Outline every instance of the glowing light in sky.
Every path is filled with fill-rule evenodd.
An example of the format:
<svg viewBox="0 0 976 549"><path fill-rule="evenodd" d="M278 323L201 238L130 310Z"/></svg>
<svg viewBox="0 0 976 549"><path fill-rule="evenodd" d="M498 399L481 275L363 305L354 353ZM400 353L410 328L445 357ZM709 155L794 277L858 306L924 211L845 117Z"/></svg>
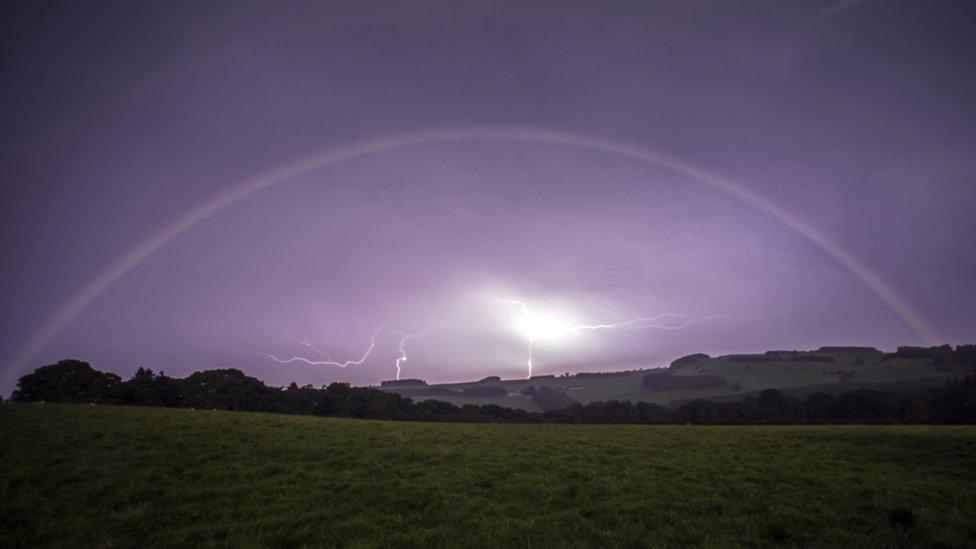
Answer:
<svg viewBox="0 0 976 549"><path fill-rule="evenodd" d="M584 331L653 329L678 330L694 323L721 318L717 316L707 316L678 313L665 313L614 323L582 324L566 311L547 310L533 311L522 301L514 299L500 299L497 303L517 306L519 313L510 327L527 340L527 379L533 375L535 349L537 342L544 341L549 344L560 344ZM368 346L359 358L345 361L335 361L324 351L307 340L303 340L298 344L325 358L321 360L300 356L283 358L271 353L253 352L281 364L302 363L314 366L334 366L342 368L361 365L367 361L377 347L377 339L385 330L397 337L397 356L394 362L395 379L401 379L402 369L408 358L406 348L409 341L427 336L431 332L449 323L463 320L463 316L442 320L414 333L403 332L386 325L381 326L370 337ZM681 322L663 323L664 318Z"/></svg>
<svg viewBox="0 0 976 549"><path fill-rule="evenodd" d="M480 140L510 141L559 145L615 155L665 169L726 193L747 205L775 219L813 243L864 283L875 293L913 329L921 340L935 346L944 340L902 296L880 276L813 226L808 224L785 209L746 186L685 162L665 156L653 151L596 137L523 127L490 128L471 128L418 132L388 137L379 137L320 152L268 170L234 184L154 232L121 256L58 308L21 347L3 368L4 380L23 370L33 357L65 326L119 279L158 250L213 214L241 201L259 191L301 175L345 160L415 146ZM294 356L295 361L317 362ZM350 365L361 361L348 361Z"/></svg>
<svg viewBox="0 0 976 549"><path fill-rule="evenodd" d="M602 324L574 324L572 319L564 314L531 311L524 302L513 299L502 299L499 303L516 305L521 313L515 321L515 329L528 340L527 379L533 376L534 348L538 340L556 341L576 334L581 331L590 331L610 329L632 330L637 329L661 329L678 330L696 322L720 318L716 316L705 316L670 313L663 313L649 317L638 318L618 323ZM672 325L655 323L665 318L686 319L680 323Z"/></svg>

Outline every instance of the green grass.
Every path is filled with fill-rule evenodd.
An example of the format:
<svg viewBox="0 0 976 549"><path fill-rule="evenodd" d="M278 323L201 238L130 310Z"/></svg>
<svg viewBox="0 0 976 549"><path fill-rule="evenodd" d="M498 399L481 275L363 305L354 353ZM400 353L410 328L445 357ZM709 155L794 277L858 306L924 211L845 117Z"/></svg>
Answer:
<svg viewBox="0 0 976 549"><path fill-rule="evenodd" d="M580 547L603 546L877 546L976 546L976 427L902 426L759 427L433 424L366 421L241 413L77 405L24 405L0 404L0 545L95 546L194 545L227 546L461 546ZM915 516L913 526L891 525L888 514L902 507Z"/></svg>

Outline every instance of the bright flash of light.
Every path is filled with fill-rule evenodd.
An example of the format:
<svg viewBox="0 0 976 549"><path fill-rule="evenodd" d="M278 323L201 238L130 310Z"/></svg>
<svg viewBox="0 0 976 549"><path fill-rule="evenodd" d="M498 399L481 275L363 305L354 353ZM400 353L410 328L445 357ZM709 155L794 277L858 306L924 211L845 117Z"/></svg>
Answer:
<svg viewBox="0 0 976 549"><path fill-rule="evenodd" d="M573 324L569 318L552 314L544 314L531 311L524 302L513 299L502 299L499 303L515 305L519 308L520 314L515 323L516 329L528 339L527 378L531 378L533 373L535 342L541 339L554 340L574 335L582 331L591 331L617 329L622 330L651 329L678 330L694 323L720 318L716 316L704 316L676 313L662 313L653 316L634 319L617 323L599 324ZM659 321L670 319L685 319L681 322L676 324L666 324Z"/></svg>

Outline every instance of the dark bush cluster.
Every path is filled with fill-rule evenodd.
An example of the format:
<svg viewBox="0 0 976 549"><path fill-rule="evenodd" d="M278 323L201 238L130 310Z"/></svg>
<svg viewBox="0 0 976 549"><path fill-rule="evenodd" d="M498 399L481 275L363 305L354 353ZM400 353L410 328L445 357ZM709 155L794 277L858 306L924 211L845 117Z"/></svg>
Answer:
<svg viewBox="0 0 976 549"><path fill-rule="evenodd" d="M898 347L896 353L886 353L882 360L901 359L931 359L936 366L976 367L976 345L969 344L954 347L947 345L928 347L920 347L904 346Z"/></svg>
<svg viewBox="0 0 976 549"><path fill-rule="evenodd" d="M882 391L862 389L839 394L815 393L803 399L790 397L773 388L737 401L715 402L698 399L671 408L655 404L610 401L581 404L555 389L526 387L522 392L532 397L544 413L534 413L492 405L456 405L431 399L417 403L396 393L335 382L326 387L299 386L294 383L284 388L270 387L236 369L200 371L180 380L141 368L125 383L115 374L99 372L86 363L71 359L42 367L21 378L11 400L17 402L64 402L181 407L379 419L468 422L658 423L756 424L777 423L976 423L976 375L949 379L945 386L919 391ZM699 379L709 376L672 376Z"/></svg>
<svg viewBox="0 0 976 549"><path fill-rule="evenodd" d="M580 372L565 377L574 377L577 379L618 377L622 377L641 372L646 372L647 368L642 370L628 370L609 372Z"/></svg>
<svg viewBox="0 0 976 549"><path fill-rule="evenodd" d="M407 379L385 380L380 383L381 388L382 387L415 386L426 386L427 384L425 380L419 379L411 379Z"/></svg>
<svg viewBox="0 0 976 549"><path fill-rule="evenodd" d="M556 422L579 423L685 423L708 424L781 424L870 423L976 423L976 376L968 376L963 379L950 379L945 387L914 392L893 392L862 389L839 394L816 393L804 399L792 398L775 389L766 389L758 397L748 396L738 401L716 402L699 399L674 407L666 407L654 404L609 401L575 405L568 408L546 412L545 417Z"/></svg>
<svg viewBox="0 0 976 549"><path fill-rule="evenodd" d="M817 349L817 352L827 353L866 354L880 354L883 352L878 349L873 347L857 346L823 346Z"/></svg>
<svg viewBox="0 0 976 549"><path fill-rule="evenodd" d="M780 362L781 360L778 355L741 354L743 355L729 355L727 358L729 362L736 363L761 363Z"/></svg>

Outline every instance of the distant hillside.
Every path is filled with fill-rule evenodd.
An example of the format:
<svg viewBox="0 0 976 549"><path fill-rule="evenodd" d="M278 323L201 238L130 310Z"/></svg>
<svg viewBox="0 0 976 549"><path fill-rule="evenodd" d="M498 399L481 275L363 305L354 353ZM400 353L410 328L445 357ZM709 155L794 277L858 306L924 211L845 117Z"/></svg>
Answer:
<svg viewBox="0 0 976 549"><path fill-rule="evenodd" d="M584 403L613 400L667 404L686 402L699 398L718 401L732 400L770 388L780 389L789 394L800 396L819 391L835 394L859 388L883 389L887 387L903 389L932 387L943 383L946 378L971 374L976 366L976 345L963 345L953 348L947 345L938 347L900 347L892 354L872 347L854 346L824 346L814 350L772 350L756 354L734 354L712 357L701 352L674 359L667 368L660 367L618 372L583 372L571 375L542 375L527 379L502 380L495 378L464 383L403 386L387 385L380 388L417 400L436 399L457 405L472 404L490 404L532 411L544 411L552 408L550 402L573 402ZM497 388L490 394L471 390L487 381ZM543 397L537 396L542 388L548 388ZM554 396L555 392L561 393L566 399Z"/></svg>

